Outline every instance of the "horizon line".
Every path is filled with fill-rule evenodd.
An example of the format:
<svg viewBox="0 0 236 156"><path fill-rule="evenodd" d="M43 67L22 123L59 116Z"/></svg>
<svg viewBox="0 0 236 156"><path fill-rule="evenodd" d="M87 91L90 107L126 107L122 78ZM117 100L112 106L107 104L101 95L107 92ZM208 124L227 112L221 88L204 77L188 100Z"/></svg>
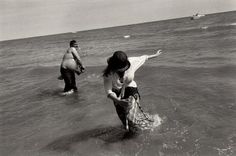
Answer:
<svg viewBox="0 0 236 156"><path fill-rule="evenodd" d="M148 21L140 23L135 23L124 25L111 26L98 28L91 29L87 29L75 31L68 32L64 32L52 34L48 34L36 36L32 36L20 38L11 38L13 39L0 40L0 43L3 42L18 40L28 39L32 38L43 37L50 36L59 35L71 33L76 33L90 31L98 30L102 29L106 29L119 27L128 26L140 24L150 23L157 22L172 20L176 19L187 18L189 17L189 19L192 15L191 16L187 16L175 18L171 18L158 20L154 21ZM215 12L216 13L203 14L205 15L220 14L222 13L235 12L236 10L231 10L231 11Z"/></svg>

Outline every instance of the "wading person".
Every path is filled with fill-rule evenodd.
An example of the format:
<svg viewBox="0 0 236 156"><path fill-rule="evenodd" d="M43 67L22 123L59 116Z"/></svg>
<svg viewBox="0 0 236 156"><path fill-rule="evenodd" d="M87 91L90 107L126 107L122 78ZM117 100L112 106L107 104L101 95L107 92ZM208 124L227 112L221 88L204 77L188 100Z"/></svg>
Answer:
<svg viewBox="0 0 236 156"><path fill-rule="evenodd" d="M65 53L62 60L60 70L61 74L62 75L57 78L62 80L64 80L65 85L63 95L66 95L71 94L76 91L77 91L76 81L75 74L80 75L85 69L81 61L81 59L78 53L78 45L76 41L75 40L71 40L73 41L70 41L70 46Z"/></svg>
<svg viewBox="0 0 236 156"><path fill-rule="evenodd" d="M142 108L140 104L140 94L139 94L136 82L134 80L135 72L148 60L156 57L161 54L161 50L158 50L155 54L151 55L144 55L137 57L127 57L126 53L120 51L116 51L107 61L108 64L103 73L104 82L104 86L107 97L111 99L114 103L117 113L125 128L131 132L135 132L140 130L149 129L155 124L160 124L160 118L155 118L155 116L150 115L147 113L143 112Z"/></svg>

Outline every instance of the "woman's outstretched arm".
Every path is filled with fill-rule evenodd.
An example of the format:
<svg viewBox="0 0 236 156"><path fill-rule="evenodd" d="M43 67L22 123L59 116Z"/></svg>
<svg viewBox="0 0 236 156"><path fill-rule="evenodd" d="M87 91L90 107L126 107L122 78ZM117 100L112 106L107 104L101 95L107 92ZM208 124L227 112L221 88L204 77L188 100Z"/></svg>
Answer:
<svg viewBox="0 0 236 156"><path fill-rule="evenodd" d="M151 55L144 55L136 57L130 57L129 59L132 65L132 68L134 72L144 64L146 60L154 58L158 56L162 53L161 50L158 50L155 54Z"/></svg>

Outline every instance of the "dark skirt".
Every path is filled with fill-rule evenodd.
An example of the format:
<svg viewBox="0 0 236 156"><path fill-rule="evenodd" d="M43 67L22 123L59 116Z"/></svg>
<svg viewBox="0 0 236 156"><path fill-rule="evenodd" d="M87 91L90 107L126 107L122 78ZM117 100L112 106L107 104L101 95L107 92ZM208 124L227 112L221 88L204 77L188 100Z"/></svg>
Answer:
<svg viewBox="0 0 236 156"><path fill-rule="evenodd" d="M115 103L114 104L116 108L117 113L120 119L127 130L134 132L136 132L140 130L149 129L153 127L155 121L154 116L150 115L149 114L144 112L140 104L140 95L137 88L135 87L129 87L125 88L125 93L123 98L121 99L127 99L129 102L129 107L126 108L119 105ZM121 92L121 90L114 90L116 89L112 90L115 92L117 96L119 96Z"/></svg>

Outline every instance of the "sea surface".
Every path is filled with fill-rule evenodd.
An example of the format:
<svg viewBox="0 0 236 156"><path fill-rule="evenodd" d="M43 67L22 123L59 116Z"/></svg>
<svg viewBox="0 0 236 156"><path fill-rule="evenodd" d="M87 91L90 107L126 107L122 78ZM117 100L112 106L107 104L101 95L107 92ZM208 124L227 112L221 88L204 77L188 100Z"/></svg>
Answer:
<svg viewBox="0 0 236 156"><path fill-rule="evenodd" d="M236 11L230 12L206 15L198 20L190 20L190 17L132 25L46 36L0 42L0 133L0 151L2 156L173 156L236 156ZM161 125L153 130L143 132L135 136L130 136L125 132L117 115L113 103L106 97L103 87L102 71L105 67L107 58L116 50L123 50L130 56L136 56L155 53L159 48L164 52L157 58L147 61L144 66L137 71L135 79L138 85L141 96L141 104L144 110L152 114L158 114L164 121ZM68 96L60 96L64 86L63 81L57 80L61 60L70 40L76 39L80 43L82 60L86 67L86 72L77 77L78 92Z"/></svg>

